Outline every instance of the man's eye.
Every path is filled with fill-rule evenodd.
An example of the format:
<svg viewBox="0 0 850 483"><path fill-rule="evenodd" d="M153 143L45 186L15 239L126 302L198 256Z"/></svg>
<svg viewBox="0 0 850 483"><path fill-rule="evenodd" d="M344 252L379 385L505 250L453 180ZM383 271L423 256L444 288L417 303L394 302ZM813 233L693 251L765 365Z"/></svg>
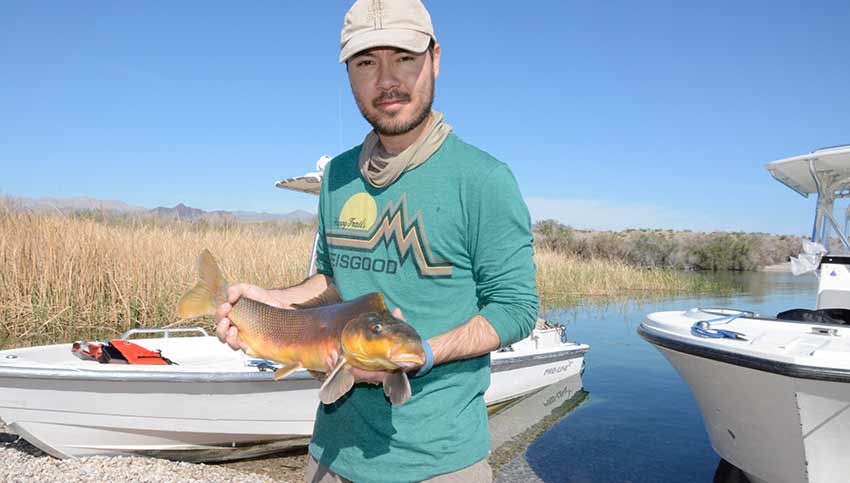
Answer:
<svg viewBox="0 0 850 483"><path fill-rule="evenodd" d="M361 59L363 60L356 61L356 66L360 67L372 65L373 62L369 59Z"/></svg>
<svg viewBox="0 0 850 483"><path fill-rule="evenodd" d="M402 62L406 62L413 61L415 60L415 57L411 56L404 56L400 58L401 63Z"/></svg>

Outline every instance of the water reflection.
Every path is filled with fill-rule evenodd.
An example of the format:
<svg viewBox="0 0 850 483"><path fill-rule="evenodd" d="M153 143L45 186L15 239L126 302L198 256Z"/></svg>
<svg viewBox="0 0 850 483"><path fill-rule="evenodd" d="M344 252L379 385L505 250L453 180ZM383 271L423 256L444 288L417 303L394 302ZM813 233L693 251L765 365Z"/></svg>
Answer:
<svg viewBox="0 0 850 483"><path fill-rule="evenodd" d="M803 291L810 290L814 301L817 280L813 274L805 274L798 277L788 273L748 272L716 272L710 276L736 288L737 293L727 299L747 297L752 304L760 304L778 295L787 294L785 295L797 294Z"/></svg>
<svg viewBox="0 0 850 483"><path fill-rule="evenodd" d="M489 457L497 482L530 481L535 480L533 471L525 462L523 458L528 446L575 409L588 400L589 393L583 389L583 383L579 374L546 387L538 391L506 405L491 409L489 424L491 436L491 453Z"/></svg>
<svg viewBox="0 0 850 483"><path fill-rule="evenodd" d="M811 273L799 276L782 273L748 272L718 272L706 276L723 279L725 284L736 286L737 292L731 295L699 294L672 295L647 298L623 299L614 299L605 304L595 304L587 306L548 306L544 312L546 318L566 325L593 320L606 319L619 316L628 324L640 323L647 313L658 310L683 310L696 307L720 307L752 310L756 309L761 315L774 316L779 312L792 308L814 308L818 280ZM782 302L783 296L787 297L786 302Z"/></svg>

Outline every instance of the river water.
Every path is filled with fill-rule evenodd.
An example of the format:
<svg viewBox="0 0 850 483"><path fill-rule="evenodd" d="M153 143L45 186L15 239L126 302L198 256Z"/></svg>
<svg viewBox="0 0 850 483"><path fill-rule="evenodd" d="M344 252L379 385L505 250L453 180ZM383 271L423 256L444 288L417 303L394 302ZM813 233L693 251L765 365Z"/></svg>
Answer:
<svg viewBox="0 0 850 483"><path fill-rule="evenodd" d="M559 309L553 308L546 311L545 318L566 324L570 339L589 344L591 348L586 357L586 369L579 385L584 391L577 391L575 385L557 389L566 397L557 403L561 409L549 417L546 429L538 427L531 433L535 439L518 449L497 472L497 482L712 482L720 460L711 448L698 407L686 384L657 350L637 335L636 330L647 313L666 310L682 310L695 307L726 307L752 310L764 315L773 315L790 308L814 308L817 281L812 275L796 277L790 274L748 273L721 275L742 289L738 295L725 297L711 296L613 304L603 308Z"/></svg>

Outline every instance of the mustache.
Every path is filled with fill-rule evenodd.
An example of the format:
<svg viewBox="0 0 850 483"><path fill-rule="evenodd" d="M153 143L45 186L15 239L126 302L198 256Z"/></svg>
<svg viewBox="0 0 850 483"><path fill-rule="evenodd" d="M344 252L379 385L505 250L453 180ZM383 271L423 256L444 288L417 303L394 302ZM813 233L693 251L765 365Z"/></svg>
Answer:
<svg viewBox="0 0 850 483"><path fill-rule="evenodd" d="M405 102L410 101L410 95L396 90L392 90L381 94L379 97L375 98L372 102L373 107L377 108L380 103L392 101L398 101Z"/></svg>

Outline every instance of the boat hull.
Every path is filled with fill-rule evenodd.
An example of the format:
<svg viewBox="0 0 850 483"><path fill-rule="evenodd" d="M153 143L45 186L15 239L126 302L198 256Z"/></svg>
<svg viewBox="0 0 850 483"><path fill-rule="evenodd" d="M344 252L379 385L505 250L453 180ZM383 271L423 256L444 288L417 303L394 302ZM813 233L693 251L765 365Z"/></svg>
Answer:
<svg viewBox="0 0 850 483"><path fill-rule="evenodd" d="M687 383L699 406L712 447L721 457L742 470L752 482L844 482L850 469L850 454L846 450L850 437L850 385L842 371L821 369L730 351L727 342L689 341L655 329L650 321L639 328L640 335L655 345ZM727 346L711 347L712 343Z"/></svg>
<svg viewBox="0 0 850 483"><path fill-rule="evenodd" d="M272 381L224 382L144 381L95 381L0 378L3 394L0 398L0 416L14 432L45 452L59 458L109 454L139 454L191 461L219 461L242 458L305 444L312 430L319 386L318 382L305 379L290 380L277 384Z"/></svg>
<svg viewBox="0 0 850 483"><path fill-rule="evenodd" d="M61 458L100 455L138 454L187 461L227 461L263 455L306 445L312 432L320 383L300 370L281 381L273 381L272 372L253 369L236 371L196 372L184 366L178 371L137 369L121 366L114 369L95 364L96 370L18 365L14 367L0 366L0 417L11 430L50 455ZM489 405L514 399L581 372L586 345L561 344L549 350L493 354L491 386L484 397ZM207 345L216 350L224 347L217 342L202 341L199 346ZM176 337L167 342L177 344Z"/></svg>

